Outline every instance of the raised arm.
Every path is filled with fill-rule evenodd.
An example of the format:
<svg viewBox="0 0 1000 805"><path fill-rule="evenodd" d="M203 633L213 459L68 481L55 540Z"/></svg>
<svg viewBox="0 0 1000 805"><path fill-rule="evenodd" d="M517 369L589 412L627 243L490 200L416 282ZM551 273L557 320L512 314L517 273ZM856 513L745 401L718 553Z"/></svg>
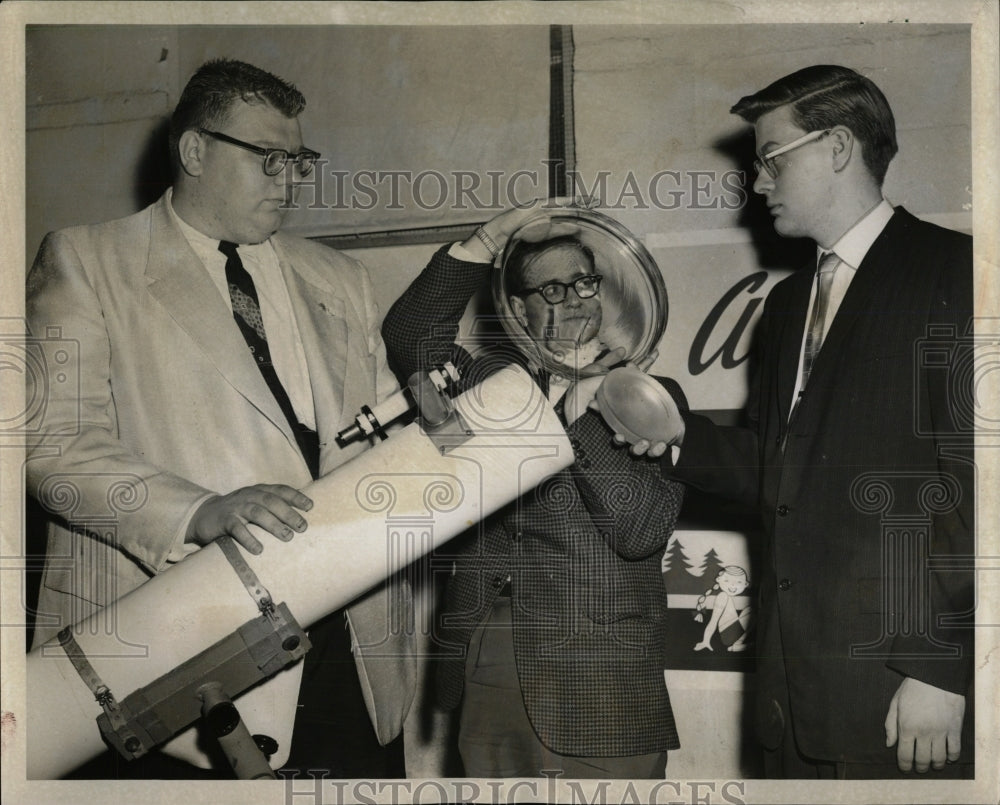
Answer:
<svg viewBox="0 0 1000 805"><path fill-rule="evenodd" d="M523 207L507 210L477 229L477 233L460 243L443 247L436 252L429 263L391 307L383 321L382 332L391 367L404 382L415 371L425 371L450 360L465 375L472 363L471 355L455 343L462 317L473 295L488 282L492 263L499 250L503 249L511 235L538 211L540 202ZM548 222L543 218L533 236L541 239L551 234ZM496 345L502 351L509 351L514 348L504 339ZM483 378L464 377L463 386L473 385Z"/></svg>
<svg viewBox="0 0 1000 805"><path fill-rule="evenodd" d="M404 382L414 372L427 370L451 360L460 371L467 368L472 359L469 353L455 343L460 321L471 298L488 279L491 264L462 261L451 256L447 246L436 252L429 263L387 312L382 325L382 334L390 366Z"/></svg>

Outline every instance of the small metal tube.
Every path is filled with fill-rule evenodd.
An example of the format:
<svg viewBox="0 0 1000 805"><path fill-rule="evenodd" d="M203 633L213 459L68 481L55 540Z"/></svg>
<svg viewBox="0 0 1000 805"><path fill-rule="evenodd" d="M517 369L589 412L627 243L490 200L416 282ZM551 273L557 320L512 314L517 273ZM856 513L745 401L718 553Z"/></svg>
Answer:
<svg viewBox="0 0 1000 805"><path fill-rule="evenodd" d="M407 386L376 405L363 407L353 424L338 433L336 437L337 444L342 447L371 436L385 437L385 428L411 411L416 403L422 420L432 427L442 424L451 412L450 400L446 396L446 389L459 379L459 373L450 362L427 372L418 372L411 377Z"/></svg>
<svg viewBox="0 0 1000 805"><path fill-rule="evenodd" d="M209 682L198 688L198 694L202 701L202 714L209 731L215 736L237 779L275 779L276 775L242 720L237 708L218 682Z"/></svg>

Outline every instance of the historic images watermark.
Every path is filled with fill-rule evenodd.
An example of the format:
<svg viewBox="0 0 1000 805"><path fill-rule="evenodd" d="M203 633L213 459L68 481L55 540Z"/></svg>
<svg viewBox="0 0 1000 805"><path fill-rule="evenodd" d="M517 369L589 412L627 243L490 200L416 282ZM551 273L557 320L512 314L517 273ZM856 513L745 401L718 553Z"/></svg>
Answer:
<svg viewBox="0 0 1000 805"><path fill-rule="evenodd" d="M332 168L322 159L309 176L296 182L297 197L288 205L289 209L368 210L405 210L409 209L496 212L530 203L536 199L550 195L548 186L549 164L545 160L540 168L513 171L489 170L341 170ZM600 200L602 208L610 210L739 210L747 203L747 174L739 170L661 170L648 177L629 171L623 175L600 169L592 174L576 171L568 171L567 186L573 188L572 195Z"/></svg>
<svg viewBox="0 0 1000 805"><path fill-rule="evenodd" d="M869 606L879 615L879 631L867 642L851 645L851 659L883 660L904 655L900 641L905 641L905 657L930 659L956 657L971 647L954 641L970 640L969 631L976 627L975 571L985 565L976 531L977 512L983 493L975 455L976 442L983 450L993 448L1000 429L996 407L998 348L992 320L970 320L962 332L952 324L930 324L912 348L912 432L917 438L934 440L937 447L937 467L880 468L858 473L849 491L852 506L859 515L879 518L881 576L857 592L870 598ZM939 638L939 629L947 629L948 639ZM937 397L928 393L931 388L942 390Z"/></svg>
<svg viewBox="0 0 1000 805"><path fill-rule="evenodd" d="M558 802L570 805L715 805L745 805L746 783L740 780L684 781L663 780L654 782L601 780L583 781L559 780L561 771L543 771L543 778L512 780L478 780L456 779L426 780L378 780L288 779L285 785L285 805L341 805L345 803L438 803L442 802L465 803L486 801L497 804L519 802Z"/></svg>

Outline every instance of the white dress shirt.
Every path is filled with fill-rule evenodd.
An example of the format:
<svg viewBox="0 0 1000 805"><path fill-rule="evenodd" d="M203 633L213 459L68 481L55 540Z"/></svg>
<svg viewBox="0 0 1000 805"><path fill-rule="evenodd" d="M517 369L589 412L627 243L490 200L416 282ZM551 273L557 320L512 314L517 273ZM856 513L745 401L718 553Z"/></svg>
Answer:
<svg viewBox="0 0 1000 805"><path fill-rule="evenodd" d="M305 353L287 289L273 245L269 239L261 244L250 245L238 244L238 253L256 288L269 350L276 373L289 398L299 422L315 431L316 427L315 411ZM232 305L225 270L227 259L218 249L219 241L208 237L184 222L172 208L172 194L168 208L186 239L202 262L231 313Z"/></svg>

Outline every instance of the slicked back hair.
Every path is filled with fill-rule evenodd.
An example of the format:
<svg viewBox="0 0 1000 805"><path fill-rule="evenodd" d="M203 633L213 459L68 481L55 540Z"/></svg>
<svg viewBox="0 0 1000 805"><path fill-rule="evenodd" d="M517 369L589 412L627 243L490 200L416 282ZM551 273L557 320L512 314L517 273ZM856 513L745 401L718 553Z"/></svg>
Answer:
<svg viewBox="0 0 1000 805"><path fill-rule="evenodd" d="M297 117L305 107L306 101L302 93L291 84L272 74L245 62L229 59L214 59L203 64L189 80L171 117L169 135L169 144L172 163L176 169L179 163L178 142L184 131L201 128L217 130L226 124L237 100L253 104L267 104L289 118Z"/></svg>
<svg viewBox="0 0 1000 805"><path fill-rule="evenodd" d="M789 104L796 125L805 131L824 130L839 125L848 127L862 146L864 163L879 186L883 183L890 162L898 150L893 113L884 95L871 80L848 68L834 65L814 65L789 74L756 93L742 98L729 110L753 125L764 114Z"/></svg>

